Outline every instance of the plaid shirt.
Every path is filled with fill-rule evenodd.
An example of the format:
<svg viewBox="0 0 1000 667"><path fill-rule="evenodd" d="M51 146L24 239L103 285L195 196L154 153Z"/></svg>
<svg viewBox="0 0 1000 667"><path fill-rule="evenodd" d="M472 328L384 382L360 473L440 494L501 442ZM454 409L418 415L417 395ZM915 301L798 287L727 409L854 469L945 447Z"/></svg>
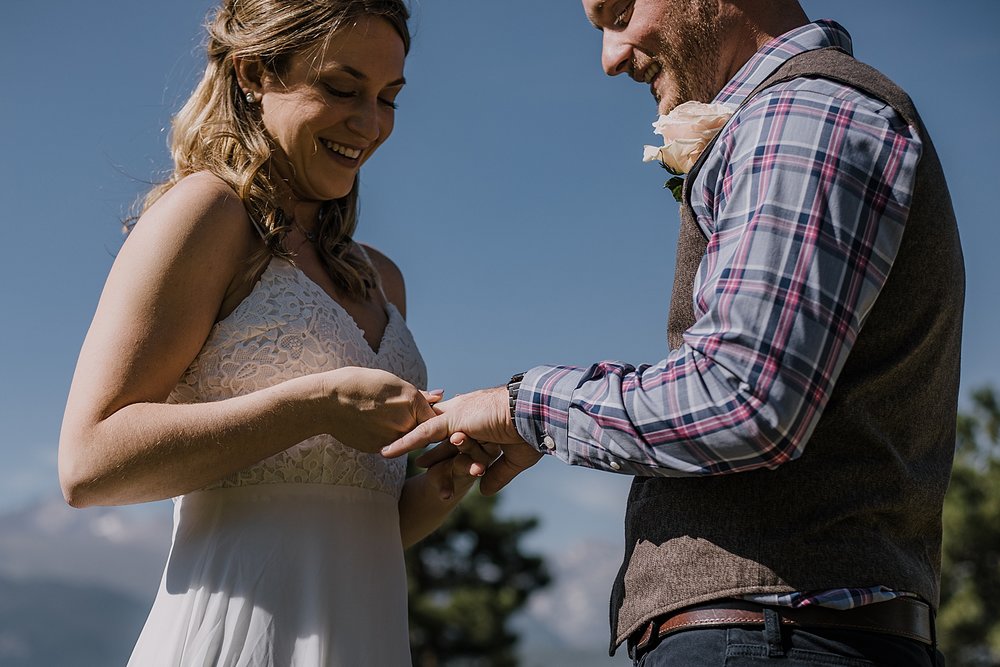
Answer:
<svg viewBox="0 0 1000 667"><path fill-rule="evenodd" d="M539 366L525 373L518 395L516 425L523 438L568 463L639 476L719 475L775 467L798 457L806 446L860 330L887 277L901 241L921 151L920 139L892 108L849 87L828 80L801 78L763 91L729 121L692 185L692 207L709 243L694 284L695 325L685 333L683 345L657 364L634 365L607 361L587 367ZM851 36L835 22L821 20L790 32L764 45L713 101L736 107L788 58L805 51L834 45L852 53ZM849 607L896 597L896 593L878 588L803 593L754 599L777 604Z"/></svg>

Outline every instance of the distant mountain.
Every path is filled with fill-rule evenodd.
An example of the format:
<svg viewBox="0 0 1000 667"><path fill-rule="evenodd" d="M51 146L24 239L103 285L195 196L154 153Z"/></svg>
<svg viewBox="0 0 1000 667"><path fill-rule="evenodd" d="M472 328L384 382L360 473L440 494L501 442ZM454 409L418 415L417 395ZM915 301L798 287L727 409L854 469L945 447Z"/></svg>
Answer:
<svg viewBox="0 0 1000 667"><path fill-rule="evenodd" d="M142 625L156 591L170 541L171 526L170 503L128 508L71 509L60 499L52 499L0 516L0 667L114 667L124 665ZM630 664L621 651L613 661L606 655L608 596L621 556L620 548L597 540L569 545L546 559L555 578L554 584L531 598L526 613L515 622L522 636L522 667L604 667Z"/></svg>
<svg viewBox="0 0 1000 667"><path fill-rule="evenodd" d="M608 611L611 586L621 562L622 552L620 548L603 541L586 541L569 546L561 552L547 557L548 568L555 576L555 581L548 589L541 591L529 600L528 615L532 622L542 624L564 647L592 647L598 642L605 643L609 633Z"/></svg>
<svg viewBox="0 0 1000 667"><path fill-rule="evenodd" d="M10 580L41 580L100 586L141 599L151 599L157 588L170 543L172 518L170 502L131 507L96 508L81 510L71 508L60 499L48 499L20 510L0 515L0 575Z"/></svg>
<svg viewBox="0 0 1000 667"><path fill-rule="evenodd" d="M157 588L170 539L171 523L169 504L130 508L71 509L60 499L51 499L0 516L0 667L119 667L125 664L144 621Z"/></svg>
<svg viewBox="0 0 1000 667"><path fill-rule="evenodd" d="M589 540L570 545L558 553L547 556L547 565L554 578L553 585L530 598L526 613L517 620L516 626L521 635L523 667L593 667L622 666L631 664L624 650L619 650L614 659L606 655L610 631L608 618L610 591L622 559L622 548L603 541Z"/></svg>
<svg viewBox="0 0 1000 667"><path fill-rule="evenodd" d="M0 577L0 667L119 667L125 665L148 610L148 604L99 586L76 585L57 581L13 581Z"/></svg>

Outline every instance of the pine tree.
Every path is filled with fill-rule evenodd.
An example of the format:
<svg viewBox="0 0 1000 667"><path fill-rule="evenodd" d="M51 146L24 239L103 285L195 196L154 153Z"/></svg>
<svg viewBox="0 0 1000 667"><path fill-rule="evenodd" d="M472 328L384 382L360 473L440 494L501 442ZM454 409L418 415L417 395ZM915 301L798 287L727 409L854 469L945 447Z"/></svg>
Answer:
<svg viewBox="0 0 1000 667"><path fill-rule="evenodd" d="M410 640L414 667L512 667L517 665L517 637L509 626L510 619L525 603L530 594L546 586L550 582L542 557L522 552L521 539L538 525L536 518L500 518L496 510L502 496L482 497L474 487L439 530L409 549L406 556L409 584Z"/></svg>
<svg viewBox="0 0 1000 667"><path fill-rule="evenodd" d="M971 413L959 415L956 457L950 486L945 500L943 523L942 599L937 621L940 643L949 667L983 667L1000 665L1000 407L993 389L983 388L973 393Z"/></svg>

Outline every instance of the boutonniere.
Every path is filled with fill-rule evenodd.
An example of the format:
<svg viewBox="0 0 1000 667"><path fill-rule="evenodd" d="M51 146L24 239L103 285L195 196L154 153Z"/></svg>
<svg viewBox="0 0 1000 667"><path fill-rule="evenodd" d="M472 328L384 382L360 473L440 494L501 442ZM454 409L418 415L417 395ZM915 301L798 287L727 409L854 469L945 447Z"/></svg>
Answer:
<svg viewBox="0 0 1000 667"><path fill-rule="evenodd" d="M734 112L733 108L726 105L689 101L677 106L667 115L662 115L653 123L654 133L663 137L664 146L644 146L643 162L657 160L673 176L663 186L671 191L676 201L680 202L682 198L683 176L690 171L706 147L719 132Z"/></svg>

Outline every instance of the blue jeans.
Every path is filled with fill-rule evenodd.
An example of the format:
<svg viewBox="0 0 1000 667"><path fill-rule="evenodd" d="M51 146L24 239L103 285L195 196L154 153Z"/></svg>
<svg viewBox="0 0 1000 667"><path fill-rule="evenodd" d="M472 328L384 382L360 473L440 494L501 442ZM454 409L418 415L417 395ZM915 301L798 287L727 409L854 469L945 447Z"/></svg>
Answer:
<svg viewBox="0 0 1000 667"><path fill-rule="evenodd" d="M669 635L638 654L634 664L638 667L758 667L767 662L784 667L944 667L943 657L934 649L922 643L878 633L781 627L777 617L767 614L764 628L733 627L686 630Z"/></svg>

